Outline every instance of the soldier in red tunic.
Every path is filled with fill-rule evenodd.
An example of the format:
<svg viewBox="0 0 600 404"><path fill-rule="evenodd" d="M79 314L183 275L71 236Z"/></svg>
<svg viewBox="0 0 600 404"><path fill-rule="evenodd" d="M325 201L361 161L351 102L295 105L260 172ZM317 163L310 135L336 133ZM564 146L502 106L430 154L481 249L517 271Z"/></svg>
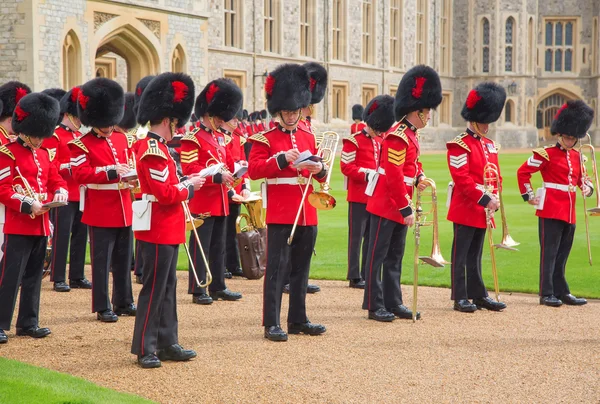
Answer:
<svg viewBox="0 0 600 404"><path fill-rule="evenodd" d="M224 135L217 129L225 122L231 120L242 106L243 96L241 90L230 79L217 79L207 84L196 100L195 114L203 120L199 128L183 137L181 151L181 162L183 173L187 175L197 173L211 165L222 163L225 169L208 178L202 192L196 195L190 202L190 210L194 215L210 214L198 231L203 250L207 257L213 280L209 287L209 296L204 288L198 288L190 268L188 293L193 295L193 302L199 304L210 304L215 300L221 299L229 301L239 300L243 295L228 289L225 283L225 250L226 222L229 212L228 189L233 181L234 161L226 151ZM190 232L190 244L195 266L203 280L206 274L205 266L197 247L193 232Z"/></svg>
<svg viewBox="0 0 600 404"><path fill-rule="evenodd" d="M60 102L62 118L52 137L44 141L46 148L48 140L52 141L53 150L49 149L50 154L55 156L53 160L63 178L67 183L67 188L69 192L69 202L67 206L56 208L51 211L51 217L54 227L54 233L52 239L52 253L50 263L50 279L54 284L54 290L61 292L68 292L72 288L91 289L92 285L85 277L84 273L86 246L87 248L87 225L81 222L82 213L79 209L79 183L73 179L70 165L71 153L67 143L82 136L79 130L81 125L77 113L77 104L80 88L75 86L61 98ZM69 285L67 285L66 280L67 252L69 256Z"/></svg>
<svg viewBox="0 0 600 404"><path fill-rule="evenodd" d="M41 285L47 238L50 231L48 209L41 206L51 201L67 202L66 183L59 174L55 165L51 163L48 151L41 147L43 139L51 137L60 113L59 102L45 94L37 93L24 96L15 106L12 121L12 128L18 136L18 140L0 148L0 203L4 204L6 211L5 238L3 246L4 257L0 263L0 343L6 343L8 339L4 331L10 329L18 291L21 286L19 310L16 326L16 334L39 338L50 335L49 328L39 328L39 309Z"/></svg>
<svg viewBox="0 0 600 404"><path fill-rule="evenodd" d="M0 103L3 107L0 110L0 145L5 145L15 140L15 135L11 125L12 116L15 108L20 99L31 92L31 89L26 85L17 81L11 81L0 86Z"/></svg>
<svg viewBox="0 0 600 404"><path fill-rule="evenodd" d="M363 114L364 110L363 106L360 104L356 104L352 106L352 118L354 122L350 128L350 135L361 132L366 126L362 119Z"/></svg>
<svg viewBox="0 0 600 404"><path fill-rule="evenodd" d="M266 79L265 88L269 113L279 116L279 125L263 134L254 135L251 139L253 145L249 162L249 175L252 180L266 179L266 195L262 196L267 209L267 263L263 293L263 322L265 338L274 341L286 341L288 336L280 326L280 314L283 285L290 271L290 302L287 320L289 333L317 335L326 332L325 326L308 322L305 304L309 270L317 232L317 210L302 196L305 191L312 192L313 186L306 181L310 175L318 181L326 180L327 168L322 162L301 163L294 168L293 164L302 152L307 151L314 155L317 151L314 134L298 129L302 109L309 105L311 97L309 75L304 67L292 64L284 64L275 69ZM288 243L298 209L302 207L292 243Z"/></svg>
<svg viewBox="0 0 600 404"><path fill-rule="evenodd" d="M497 311L505 309L506 304L492 300L488 295L481 274L481 259L487 224L486 209L494 212L499 208L498 189L501 185L493 181L494 193L484 188L484 167L488 162L496 165L500 177L500 169L498 159L498 148L494 142L487 137L489 125L497 120L505 104L506 94L502 87L494 83L488 82L479 85L469 93L461 113L462 117L468 122L466 132L447 143L447 155L449 168L453 183L447 219L454 223L454 238L452 250L452 293L451 298L454 302L454 309L461 312L474 312L479 308ZM467 299L473 299L472 303Z"/></svg>
<svg viewBox="0 0 600 404"><path fill-rule="evenodd" d="M121 182L121 176L130 171L127 160L128 141L125 135L113 128L122 120L124 109L124 93L120 85L114 81L103 78L96 78L81 86L78 98L78 115L82 124L93 128L90 132L68 143L71 153L71 168L74 179L82 185L80 207L83 211L82 222L89 226L92 274L92 312L97 312L97 319L103 322L116 322L119 315L135 315L136 309L133 300L130 271L132 234L132 205L129 184ZM113 281L112 308L108 296L108 282L111 269Z"/></svg>
<svg viewBox="0 0 600 404"><path fill-rule="evenodd" d="M582 305L587 303L586 299L576 297L571 294L565 277L566 263L572 247L576 224L576 214L575 210L577 187L581 188L585 197L591 196L594 190L589 178L585 178L581 173L580 153L574 149L579 139L585 137L594 117L594 111L581 100L569 101L560 108L556 115L551 127L552 135L559 135L556 145L533 150L533 155L518 169L517 178L523 199L536 207L536 214L539 218L540 264L540 281L539 286L540 304L559 308L564 303L570 305ZM540 171L543 181L541 195L535 196L531 183L531 175Z"/></svg>
<svg viewBox="0 0 600 404"><path fill-rule="evenodd" d="M378 168L381 144L382 140L381 135L388 131L394 122L393 109L394 98L390 96L380 96L373 99L370 103L371 108L365 115L368 122L361 130L343 139L343 143L340 164L348 192L347 198L348 204L348 263L347 278L351 288L365 289L365 270L369 240L369 214L366 209L368 197L365 193L369 176L373 177Z"/></svg>
<svg viewBox="0 0 600 404"><path fill-rule="evenodd" d="M176 128L184 127L190 116L194 103L194 83L190 77L181 73L163 73L150 82L144 92L139 105L138 122L142 125L150 124L148 135L140 141L137 158L137 171L143 196L136 204L145 203L151 212L147 229L135 231L135 236L139 243L143 266L143 285L139 296L131 352L138 356L138 364L143 368L161 367L161 361L185 361L197 356L195 351L183 349L178 342L178 325L176 303L176 269L179 244L185 243L185 230L186 222L182 202L189 200L205 181L196 174L180 181L177 176L175 163L169 154L166 143L173 138Z"/></svg>
<svg viewBox="0 0 600 404"><path fill-rule="evenodd" d="M409 70L403 77L399 85L394 102L394 114L397 124L389 130L382 143L379 167L372 180L376 183L372 194L367 203L367 210L370 214L369 245L366 266L367 270L363 309L369 310L368 319L387 322L392 321L396 318L412 319L412 313L403 303L400 281L407 229L414 224L415 218L412 205L413 187L418 186L421 190L426 186L420 182L425 178L419 158L420 148L417 130L426 127L430 117L430 110L436 108L442 100L441 86L438 74L428 66L420 65ZM366 106L365 111L369 110L372 106Z"/></svg>
<svg viewBox="0 0 600 404"><path fill-rule="evenodd" d="M249 184L247 173L242 176L243 180L229 194L229 215L227 216L226 233L226 270L229 278L232 276L243 276L243 272L240 266L240 259L238 245L236 235L236 222L241 210L241 202L234 200L236 196L245 199L250 195ZM247 163L243 148L246 140L242 133L241 120L243 116L243 112L241 108L232 120L225 122L221 125L220 131L224 134L227 152L233 160L236 168L243 167L247 167Z"/></svg>

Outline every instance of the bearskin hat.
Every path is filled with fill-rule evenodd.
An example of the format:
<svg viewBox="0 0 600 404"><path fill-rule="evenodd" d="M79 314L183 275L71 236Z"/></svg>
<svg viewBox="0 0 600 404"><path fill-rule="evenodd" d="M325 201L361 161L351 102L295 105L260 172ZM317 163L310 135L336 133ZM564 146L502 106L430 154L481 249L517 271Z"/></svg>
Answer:
<svg viewBox="0 0 600 404"><path fill-rule="evenodd" d="M60 101L65 94L66 94L66 91L60 88L53 88L49 89L46 89L41 92L45 94L46 94L57 100L60 105ZM63 117L63 113L62 110L57 121L57 125L62 121Z"/></svg>
<svg viewBox="0 0 600 404"><path fill-rule="evenodd" d="M172 118L177 119L177 127L180 128L186 124L190 117L194 105L195 89L193 81L190 76L183 73L175 73L167 72L159 75L151 81L143 91L142 97L138 105L139 107L137 117L138 124L144 125L150 121L157 121L166 118Z"/></svg>
<svg viewBox="0 0 600 404"><path fill-rule="evenodd" d="M284 110L293 111L309 106L311 100L310 83L308 72L303 66L295 64L284 64L279 66L267 76L265 83L265 89L267 101L267 108L271 115L275 115L279 112Z"/></svg>
<svg viewBox="0 0 600 404"><path fill-rule="evenodd" d="M102 128L112 126L117 124L121 121L124 111L124 91L120 84L115 81L105 78L95 78L82 85L78 97L78 102L77 106L79 119L83 125L90 127Z"/></svg>
<svg viewBox="0 0 600 404"><path fill-rule="evenodd" d="M356 104L352 106L352 119L355 120L362 120L363 116L364 109L362 105L360 104Z"/></svg>
<svg viewBox="0 0 600 404"><path fill-rule="evenodd" d="M47 138L52 136L58 119L60 115L60 106L58 101L49 95L42 93L32 93L23 97L18 103L13 112L12 127L15 133L38 138Z"/></svg>
<svg viewBox="0 0 600 404"><path fill-rule="evenodd" d="M3 108L3 103L1 99L0 100L0 116L1 116Z"/></svg>
<svg viewBox="0 0 600 404"><path fill-rule="evenodd" d="M196 99L195 113L199 118L207 114L210 116L215 116L225 121L231 120L242 106L243 100L243 95L240 89L231 79L219 78L208 83Z"/></svg>
<svg viewBox="0 0 600 404"><path fill-rule="evenodd" d="M63 114L68 114L76 117L78 116L77 105L80 91L80 87L74 87L66 93L60 100L61 112Z"/></svg>
<svg viewBox="0 0 600 404"><path fill-rule="evenodd" d="M243 113L244 110L241 108L236 112L235 117L240 121L242 120L244 116Z"/></svg>
<svg viewBox="0 0 600 404"><path fill-rule="evenodd" d="M123 118L118 124L119 127L125 130L129 130L134 128L137 123L136 119L136 115L134 111L134 102L135 98L133 92L126 92L125 95L125 101Z"/></svg>
<svg viewBox="0 0 600 404"><path fill-rule="evenodd" d="M134 103L133 110L135 115L137 116L139 108L139 103L141 99L143 92L148 85L156 76L152 75L148 75L150 76L146 76L139 81L136 85L136 87L134 93Z"/></svg>
<svg viewBox="0 0 600 404"><path fill-rule="evenodd" d="M310 104L317 104L322 101L327 90L327 85L328 79L327 70L323 66L318 63L314 62L308 62L302 66L308 71L310 83L311 99Z"/></svg>
<svg viewBox="0 0 600 404"><path fill-rule="evenodd" d="M494 122L499 118L504 106L506 99L506 93L503 87L491 82L485 82L480 84L470 91L468 95L460 115L467 121L487 124Z"/></svg>
<svg viewBox="0 0 600 404"><path fill-rule="evenodd" d="M265 120L267 117L267 111L263 109L263 110L260 111L260 115L259 118L263 120Z"/></svg>
<svg viewBox="0 0 600 404"><path fill-rule="evenodd" d="M417 65L409 70L402 78L399 84L396 94L394 108L395 118L398 122L406 115L411 112L423 109L434 109L442 102L442 92L441 83L437 72L430 67L425 65Z"/></svg>
<svg viewBox="0 0 600 404"><path fill-rule="evenodd" d="M0 86L0 99L3 104L3 108L0 117L0 119L13 116L14 109L21 98L30 93L31 93L31 89L26 85L20 82L16 81L11 81Z"/></svg>
<svg viewBox="0 0 600 404"><path fill-rule="evenodd" d="M374 130L380 132L387 132L394 123L395 121L393 112L394 110L394 98L389 95L380 95L373 98L367 105L363 113L362 119L366 124L368 126Z"/></svg>
<svg viewBox="0 0 600 404"><path fill-rule="evenodd" d="M247 110L243 108L242 119L247 120L249 119L249 115Z"/></svg>
<svg viewBox="0 0 600 404"><path fill-rule="evenodd" d="M551 133L554 135L560 134L575 137L580 139L586 136L594 118L594 110L582 101L580 100L574 100L566 102L557 112L551 125Z"/></svg>

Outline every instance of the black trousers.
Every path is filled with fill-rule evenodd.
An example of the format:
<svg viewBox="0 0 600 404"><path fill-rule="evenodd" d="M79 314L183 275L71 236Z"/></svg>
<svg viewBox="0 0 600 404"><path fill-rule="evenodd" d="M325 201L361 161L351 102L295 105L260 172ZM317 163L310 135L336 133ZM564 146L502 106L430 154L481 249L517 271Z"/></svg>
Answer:
<svg viewBox="0 0 600 404"><path fill-rule="evenodd" d="M348 238L348 268L347 279L365 279L365 271L369 242L369 219L370 215L366 210L366 204L360 203L348 202L348 225L349 229ZM362 252L362 261L361 258L361 250Z"/></svg>
<svg viewBox="0 0 600 404"><path fill-rule="evenodd" d="M399 223L370 213L369 224L369 247L367 253L365 287L362 309L373 311L383 308L390 309L403 304L400 282L402 269L402 259L404 254L407 230L407 226Z"/></svg>
<svg viewBox="0 0 600 404"><path fill-rule="evenodd" d="M280 315L283 286L289 278L290 289L289 300L288 323L303 323L308 321L306 314L306 290L308 283L310 264L315 243L317 230L317 226L297 226L291 247L286 243L291 233L292 225L269 224L267 228L267 264L264 277L263 298L263 323L265 327L280 325Z"/></svg>
<svg viewBox="0 0 600 404"><path fill-rule="evenodd" d="M143 266L142 273L143 285L139 295L131 352L137 355L147 355L178 343L178 322L176 306L176 286L177 282L176 269L179 245L170 245L156 244L139 241L140 252L143 257Z"/></svg>
<svg viewBox="0 0 600 404"><path fill-rule="evenodd" d="M571 294L565 277L566 263L572 247L576 225L560 220L555 219L539 218L540 263L540 296L561 296Z"/></svg>
<svg viewBox="0 0 600 404"><path fill-rule="evenodd" d="M67 253L69 253L69 280L79 280L85 277L84 272L85 258L87 239L87 225L81 222L82 213L79 209L79 202L70 201L68 205L51 210L51 219L54 226L54 233L52 239L51 269L50 280L54 282L66 282Z"/></svg>
<svg viewBox="0 0 600 404"><path fill-rule="evenodd" d="M452 251L451 278L451 300L460 300L487 297L488 294L483 281L482 276L481 260L483 247L485 241L486 229L478 228L462 225L454 224L454 237Z"/></svg>
<svg viewBox="0 0 600 404"><path fill-rule="evenodd" d="M201 243L202 249L207 258L213 279L209 287L210 292L222 291L226 289L224 273L225 271L225 256L226 216L216 216L205 219L203 224L197 230ZM190 232L189 245L190 251L198 277L203 284L206 279L206 269L193 232ZM206 292L205 288L200 288L196 283L191 266L189 266L189 280L188 293L198 295Z"/></svg>
<svg viewBox="0 0 600 404"><path fill-rule="evenodd" d="M19 309L16 325L17 328L26 328L38 326L40 297L44 260L47 242L47 236L34 236L5 234L2 250L4 254L0 264L0 329L9 331L16 302L19 286L21 286Z"/></svg>
<svg viewBox="0 0 600 404"><path fill-rule="evenodd" d="M141 253L141 247L140 242L136 238L135 243L135 247L134 268L134 275L138 276L142 276L143 260L143 256Z"/></svg>
<svg viewBox="0 0 600 404"><path fill-rule="evenodd" d="M227 270L232 271L237 270L240 266L240 260L239 251L236 234L236 222L241 210L241 204L229 203L229 207L230 213L227 217L226 232L226 266Z"/></svg>
<svg viewBox="0 0 600 404"><path fill-rule="evenodd" d="M112 269L113 284L112 297L112 304L116 307L123 307L133 303L132 287L130 270L131 258L131 245L132 231L131 227L109 228L89 226L92 274L92 312L99 312L112 308L108 296L108 287L109 273Z"/></svg>

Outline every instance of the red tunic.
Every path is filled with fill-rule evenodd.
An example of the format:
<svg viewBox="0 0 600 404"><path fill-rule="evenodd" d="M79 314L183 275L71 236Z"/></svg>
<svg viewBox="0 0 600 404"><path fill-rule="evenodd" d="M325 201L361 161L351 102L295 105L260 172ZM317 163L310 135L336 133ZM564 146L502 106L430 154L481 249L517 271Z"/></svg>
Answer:
<svg viewBox="0 0 600 404"><path fill-rule="evenodd" d="M346 178L348 194L346 201L367 204L368 198L365 192L367 186L366 171L368 169L376 171L378 167L382 138L378 137L373 138L362 131L343 139L343 144L340 163L341 170Z"/></svg>
<svg viewBox="0 0 600 404"><path fill-rule="evenodd" d="M71 169L74 180L87 187L85 195L84 207L82 222L90 226L103 227L122 227L131 226L132 220L131 192L127 185L121 183L116 171L116 164L127 164L126 152L128 148L128 141L125 134L115 131L108 138L102 137L92 131L68 143L71 154ZM99 187L107 187L112 189L93 189Z"/></svg>
<svg viewBox="0 0 600 404"><path fill-rule="evenodd" d="M214 132L202 124L201 127L183 137L181 144L181 166L184 175L188 175L198 173L209 165L215 164L215 159L219 162L225 162L228 170L233 171L234 167L233 161L226 151L224 135L219 132ZM229 214L228 189L226 185L221 183L215 182L222 175L218 174L211 177L207 177L201 191L195 197L190 200L190 208L192 213L199 214L210 213L211 216L226 216Z"/></svg>
<svg viewBox="0 0 600 404"><path fill-rule="evenodd" d="M367 203L367 212L404 224L404 218L412 213L411 204L414 184L418 181L419 177L424 176L421 164L418 160L420 153L420 149L415 127L407 121L403 121L392 127L385 137L382 143L380 160L379 177L372 196Z"/></svg>
<svg viewBox="0 0 600 404"><path fill-rule="evenodd" d="M61 124L55 130L54 136L58 137L59 141L57 147L56 155L53 161L57 166L62 177L67 182L69 194L69 201L77 202L80 200L79 191L79 183L73 178L70 165L71 159L71 153L67 143L81 136L81 133L77 131L73 131L66 126ZM44 142L45 145L46 140Z"/></svg>
<svg viewBox="0 0 600 404"><path fill-rule="evenodd" d="M533 150L533 155L517 170L517 178L521 194L526 201L533 197L535 193L531 184L531 175L540 171L546 193L542 210L535 210L538 217L561 220L572 224L576 224L576 205L577 187L582 187L582 181L580 155L577 150L567 150L558 145Z"/></svg>
<svg viewBox="0 0 600 404"><path fill-rule="evenodd" d="M310 175L307 170L297 170L281 156L288 150L295 148L302 152L308 150L313 154L317 153L315 135L299 129L288 131L279 126L262 134L253 135L250 139L253 143L249 160L249 177L254 180L265 178L267 183L267 204L266 224L293 224L306 186L305 184L298 184L297 180L301 177L300 182L305 182ZM312 226L318 223L316 210L308 201L308 196L304 203L299 219L298 224L302 226ZM313 185L309 184L308 195L313 191ZM313 176L318 181L322 182L326 179ZM278 182L296 182L295 184L277 183Z"/></svg>
<svg viewBox="0 0 600 404"><path fill-rule="evenodd" d="M230 156L234 163L246 162L246 159L243 146L246 142L245 138L242 134L241 129L239 126L232 132L228 132L224 133L225 137L227 153L229 157ZM244 187L244 181L243 181L235 188L235 192L239 195ZM247 172L241 177L245 179L248 177Z"/></svg>
<svg viewBox="0 0 600 404"><path fill-rule="evenodd" d="M42 197L37 200L43 204L52 200L56 192L67 193L67 185L58 172L57 168L50 160L48 151L43 148L35 150L26 145L19 138L17 141L0 147L0 203L5 205L5 217L4 234L10 234L40 236L46 236L50 235L49 217L48 213L31 218L29 214L33 203L32 199L19 194L13 189L13 185L20 184L25 190L24 181L20 178L20 174L24 176L29 185L35 193Z"/></svg>
<svg viewBox="0 0 600 404"><path fill-rule="evenodd" d="M489 162L494 164L499 168L497 147L491 139L478 136L469 130L458 136L453 140L447 143L447 157L450 172L454 185L447 219L454 223L479 228L486 228L486 218L485 207L490 199L490 195L484 191L483 184L484 166ZM497 193L497 184L493 180L494 193ZM498 174L501 180L500 171Z"/></svg>
<svg viewBox="0 0 600 404"><path fill-rule="evenodd" d="M164 139L150 131L147 137L137 142L138 153L136 159L137 170L141 189L143 194L153 195L158 202L152 202L151 227L149 231L136 231L135 236L137 240L158 244L182 244L186 241L185 218L181 202L193 197L193 187L188 181L179 182L176 172L176 165L169 153Z"/></svg>
<svg viewBox="0 0 600 404"><path fill-rule="evenodd" d="M366 126L367 125L363 122L358 122L360 123L353 123L350 128L350 132L351 134L362 131Z"/></svg>

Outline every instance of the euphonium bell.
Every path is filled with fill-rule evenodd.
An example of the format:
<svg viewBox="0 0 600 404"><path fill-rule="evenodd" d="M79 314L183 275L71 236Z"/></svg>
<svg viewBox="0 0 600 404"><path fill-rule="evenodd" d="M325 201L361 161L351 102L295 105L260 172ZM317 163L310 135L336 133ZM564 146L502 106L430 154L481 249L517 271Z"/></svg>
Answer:
<svg viewBox="0 0 600 404"><path fill-rule="evenodd" d="M188 217L186 217L186 231L192 231L192 230L201 226L206 218L210 217L210 212L209 212L195 216L192 215Z"/></svg>

